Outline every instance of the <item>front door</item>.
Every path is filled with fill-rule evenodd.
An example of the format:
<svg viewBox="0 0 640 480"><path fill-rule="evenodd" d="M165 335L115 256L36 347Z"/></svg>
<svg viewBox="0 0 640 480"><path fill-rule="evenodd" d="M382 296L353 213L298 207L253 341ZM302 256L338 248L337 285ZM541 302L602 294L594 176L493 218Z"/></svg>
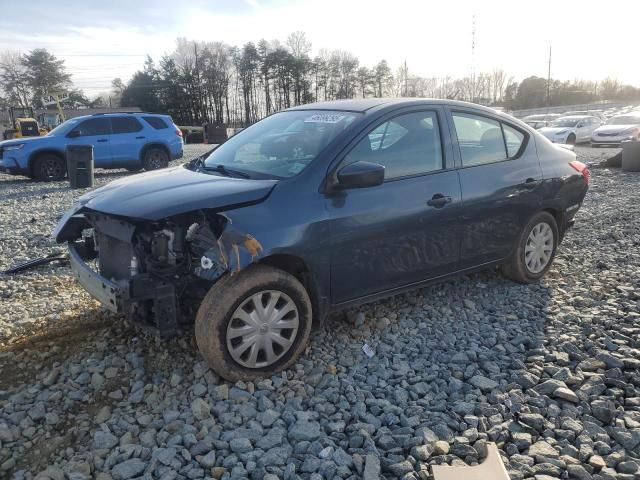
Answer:
<svg viewBox="0 0 640 480"><path fill-rule="evenodd" d="M75 145L93 145L94 163L96 167L107 168L111 167L112 163L111 148L109 140L110 136L110 124L108 119L102 116L88 119L81 122L68 134L67 143Z"/></svg>
<svg viewBox="0 0 640 480"><path fill-rule="evenodd" d="M458 263L460 238L458 220L461 197L457 170L446 170L447 165L453 166L449 146L443 150L441 139L442 112L436 109L427 111L415 111L396 116L382 123L366 134L342 160L341 167L357 161L366 161L385 165L385 180L383 184L369 188L342 190L328 197L327 202L331 224L332 247L331 266L331 293L333 304L340 303L408 285L455 271Z"/></svg>
<svg viewBox="0 0 640 480"><path fill-rule="evenodd" d="M462 241L460 257L460 268L470 268L500 260L509 255L524 227L534 213L541 209L542 172L533 142L527 142L527 133L496 119L467 112L452 112L452 118L458 142L462 167L459 171L464 213L461 218L462 228Z"/></svg>

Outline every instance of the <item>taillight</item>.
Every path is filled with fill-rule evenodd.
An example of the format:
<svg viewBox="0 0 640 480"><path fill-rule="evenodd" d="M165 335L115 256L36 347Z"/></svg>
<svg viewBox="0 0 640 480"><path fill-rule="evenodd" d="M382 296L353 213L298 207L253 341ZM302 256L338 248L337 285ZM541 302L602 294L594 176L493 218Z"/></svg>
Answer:
<svg viewBox="0 0 640 480"><path fill-rule="evenodd" d="M175 133L180 137L183 137L183 133L182 132L178 127L174 125L175 129L176 129Z"/></svg>
<svg viewBox="0 0 640 480"><path fill-rule="evenodd" d="M587 185L589 184L590 177L590 173L589 169L587 165L579 161L576 160L569 163L570 166L580 173L581 173Z"/></svg>

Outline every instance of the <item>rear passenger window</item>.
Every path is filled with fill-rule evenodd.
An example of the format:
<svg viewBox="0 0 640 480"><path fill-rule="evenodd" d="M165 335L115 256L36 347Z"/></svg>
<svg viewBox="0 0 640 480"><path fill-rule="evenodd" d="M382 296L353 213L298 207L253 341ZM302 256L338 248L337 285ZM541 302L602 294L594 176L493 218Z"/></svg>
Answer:
<svg viewBox="0 0 640 480"><path fill-rule="evenodd" d="M427 173L443 169L443 158L436 112L416 112L398 116L376 127L351 150L345 159L345 165L359 161L366 161L380 164L385 166L385 180Z"/></svg>
<svg viewBox="0 0 640 480"><path fill-rule="evenodd" d="M168 128L168 126L162 118L158 117L146 116L147 117L143 117L144 121L146 122L155 129L159 129L157 130Z"/></svg>
<svg viewBox="0 0 640 480"><path fill-rule="evenodd" d="M507 155L501 127L499 122L483 117L459 113L453 113L453 119L461 153L463 166L471 166L505 160L507 159Z"/></svg>
<svg viewBox="0 0 640 480"><path fill-rule="evenodd" d="M112 125L112 131L114 134L131 133L140 131L143 127L137 119L133 117L117 117L111 119Z"/></svg>
<svg viewBox="0 0 640 480"><path fill-rule="evenodd" d="M485 117L463 113L453 113L453 119L461 154L463 166L471 166L503 161L516 156L522 146L525 139L524 133L501 122Z"/></svg>
<svg viewBox="0 0 640 480"><path fill-rule="evenodd" d="M505 124L502 124L504 134L509 158L514 157L519 151L524 141L525 137L523 133Z"/></svg>

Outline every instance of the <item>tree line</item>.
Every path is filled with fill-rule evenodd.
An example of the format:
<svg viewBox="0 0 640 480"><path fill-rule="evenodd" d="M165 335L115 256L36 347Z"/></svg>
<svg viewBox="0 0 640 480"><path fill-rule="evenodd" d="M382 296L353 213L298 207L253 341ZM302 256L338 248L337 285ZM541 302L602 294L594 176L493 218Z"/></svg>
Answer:
<svg viewBox="0 0 640 480"><path fill-rule="evenodd" d="M218 123L233 126L246 126L275 111L316 101L374 97L426 97L470 101L487 105L502 106L509 110L586 103L602 100L640 100L640 89L608 78L600 82L550 80L533 76L518 82L500 68L460 78L444 77L426 77L412 74L405 63L395 70L383 59L371 66L361 64L357 56L347 51L321 49L313 56L311 45L304 32L293 32L282 44L279 40L250 42L240 46L232 46L222 42L198 42L179 37L174 51L161 57L157 62L148 56L142 68L126 82L119 78L113 79L111 91L89 101L80 89L75 88L63 62L45 49L36 49L27 53L7 52L0 54L0 108L12 105L40 107L42 94L61 92L70 93L63 106L70 108L107 106L138 107L143 110L170 114L179 125L200 125L204 123Z"/></svg>

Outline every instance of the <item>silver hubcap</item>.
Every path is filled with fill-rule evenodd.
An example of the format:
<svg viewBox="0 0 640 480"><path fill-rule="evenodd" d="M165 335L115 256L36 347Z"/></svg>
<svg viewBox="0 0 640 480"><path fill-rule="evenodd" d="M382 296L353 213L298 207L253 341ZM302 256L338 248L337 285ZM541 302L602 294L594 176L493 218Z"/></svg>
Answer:
<svg viewBox="0 0 640 480"><path fill-rule="evenodd" d="M546 223L539 223L533 227L526 242L525 251L525 264L530 272L536 274L541 272L549 264L553 250L553 233L551 227Z"/></svg>
<svg viewBox="0 0 640 480"><path fill-rule="evenodd" d="M228 350L233 359L240 365L250 368L259 368L271 365L288 352L295 340L299 324L299 316L297 307L290 297L282 292L274 290L265 290L257 293L245 299L233 314L227 327L226 337Z"/></svg>

